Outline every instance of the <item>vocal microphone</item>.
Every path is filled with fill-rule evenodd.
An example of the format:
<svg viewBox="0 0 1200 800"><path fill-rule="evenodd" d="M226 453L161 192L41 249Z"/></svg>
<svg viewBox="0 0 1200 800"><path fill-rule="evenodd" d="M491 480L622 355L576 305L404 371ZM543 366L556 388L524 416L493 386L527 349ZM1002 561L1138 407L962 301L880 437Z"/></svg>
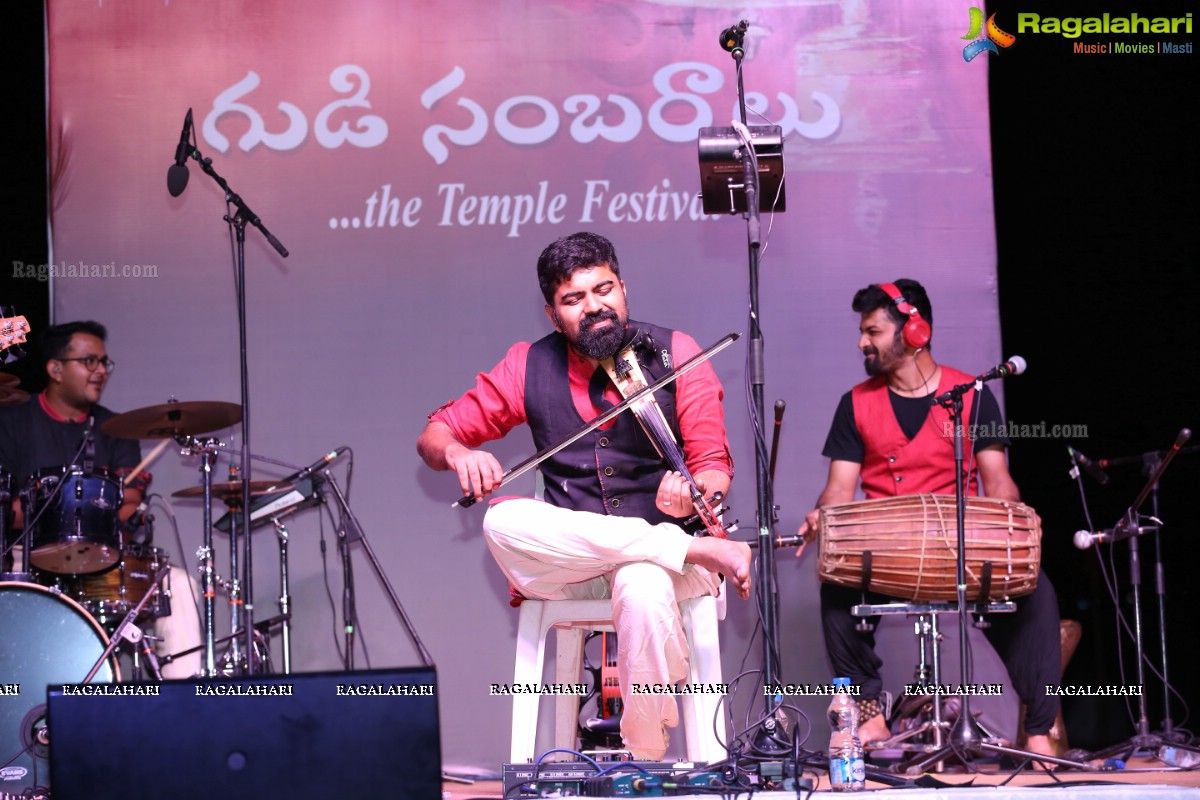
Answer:
<svg viewBox="0 0 1200 800"><path fill-rule="evenodd" d="M348 452L350 448L345 446L341 446L325 454L318 460L313 463L296 474L295 479L315 472Z"/></svg>
<svg viewBox="0 0 1200 800"><path fill-rule="evenodd" d="M743 37L747 30L749 23L745 20L741 20L737 25L731 26L722 31L719 37L719 42L721 47L728 52L732 52L735 49L741 46Z"/></svg>
<svg viewBox="0 0 1200 800"><path fill-rule="evenodd" d="M1158 531L1156 525L1122 528L1121 527L1095 532L1080 530L1075 533L1073 539L1074 545L1080 550L1086 549L1095 544L1100 544L1121 541L1128 538Z"/></svg>
<svg viewBox="0 0 1200 800"><path fill-rule="evenodd" d="M944 392L931 399L931 405L940 405L960 397L972 387L977 384L999 378L1022 374L1027 366L1026 361L1021 356L1012 356L1006 361L988 371L973 378L970 383L965 383Z"/></svg>
<svg viewBox="0 0 1200 800"><path fill-rule="evenodd" d="M985 373L981 375L977 376L976 380L986 382L994 379L1023 374L1027 367L1026 361L1021 356L1012 356L1008 360Z"/></svg>
<svg viewBox="0 0 1200 800"><path fill-rule="evenodd" d="M1109 482L1109 477L1105 471L1095 462L1088 458L1082 453L1076 450L1072 447L1068 446L1068 450L1074 463L1085 470L1092 478L1102 485L1107 485Z"/></svg>
<svg viewBox="0 0 1200 800"><path fill-rule="evenodd" d="M187 159L192 152L190 141L193 125L193 110L189 108L186 115L180 139L175 152L174 163L168 170L167 183L170 195L174 197L180 196L186 187L189 177L189 173L186 163Z"/></svg>

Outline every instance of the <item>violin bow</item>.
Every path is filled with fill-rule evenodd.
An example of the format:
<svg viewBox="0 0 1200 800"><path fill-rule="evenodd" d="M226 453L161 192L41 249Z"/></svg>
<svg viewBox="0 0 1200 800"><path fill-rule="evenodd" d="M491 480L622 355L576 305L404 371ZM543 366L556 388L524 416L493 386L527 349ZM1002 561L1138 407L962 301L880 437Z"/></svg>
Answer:
<svg viewBox="0 0 1200 800"><path fill-rule="evenodd" d="M559 442L543 449L506 471L493 491L500 488L593 431L643 399L704 363L740 338L740 333L734 332L728 334L714 344L689 359L675 369L665 374L653 382L574 431ZM465 495L453 503L451 507L466 508L477 503L474 495Z"/></svg>

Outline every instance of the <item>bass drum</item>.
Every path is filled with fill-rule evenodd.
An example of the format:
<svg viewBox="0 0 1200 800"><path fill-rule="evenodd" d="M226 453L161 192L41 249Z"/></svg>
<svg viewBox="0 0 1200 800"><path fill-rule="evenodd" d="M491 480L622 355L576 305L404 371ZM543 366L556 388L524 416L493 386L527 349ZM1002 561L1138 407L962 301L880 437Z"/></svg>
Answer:
<svg viewBox="0 0 1200 800"><path fill-rule="evenodd" d="M51 684L76 683L84 679L108 644L108 638L100 625L76 603L39 585L3 581L0 585L0 619L4 632L4 642L0 651L0 734L0 792L5 796L20 796L23 790L49 785L48 747L43 736L46 719L46 687ZM109 683L121 680L116 660L110 657L96 674L93 683Z"/></svg>

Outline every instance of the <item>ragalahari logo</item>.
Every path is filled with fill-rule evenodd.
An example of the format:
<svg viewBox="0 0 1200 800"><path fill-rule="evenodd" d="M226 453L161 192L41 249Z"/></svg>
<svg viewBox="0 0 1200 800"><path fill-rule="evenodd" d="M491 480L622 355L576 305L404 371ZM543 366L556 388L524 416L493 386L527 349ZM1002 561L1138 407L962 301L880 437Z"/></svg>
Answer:
<svg viewBox="0 0 1200 800"><path fill-rule="evenodd" d="M963 54L965 61L969 62L982 52L989 51L995 54L999 55L999 48L1007 48L1014 44L1016 37L1000 29L995 20L995 14L991 15L986 21L986 36L981 36L984 29L982 8L974 7L969 8L970 23L969 30L961 39L973 41L964 47Z"/></svg>

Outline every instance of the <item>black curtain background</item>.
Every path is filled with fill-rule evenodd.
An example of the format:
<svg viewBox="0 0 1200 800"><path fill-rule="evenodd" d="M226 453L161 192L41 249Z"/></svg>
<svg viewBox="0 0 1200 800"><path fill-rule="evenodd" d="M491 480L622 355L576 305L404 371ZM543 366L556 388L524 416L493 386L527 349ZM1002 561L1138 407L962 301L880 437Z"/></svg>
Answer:
<svg viewBox="0 0 1200 800"><path fill-rule="evenodd" d="M1006 385L1008 419L1014 424L1086 426L1086 436L1015 439L1010 464L1024 497L1044 518L1043 562L1057 589L1063 616L1081 621L1084 636L1063 683L1093 685L1137 683L1131 641L1118 639L1114 604L1107 594L1095 551L1080 552L1071 544L1074 531L1087 527L1078 486L1069 478L1068 444L1095 459L1166 449L1182 427L1200 424L1194 377L1200 370L1200 328L1197 324L1197 183L1195 129L1195 55L1074 55L1066 38L1025 35L999 57L988 55L1001 315L1005 353L1025 356L1030 370ZM37 329L48 325L48 285L13 277L12 263L47 263L44 22L41 4L22 0L5 10L8 23L1 34L8 116L2 128L5 179L0 184L3 242L0 303L14 305ZM1199 587L1200 513L1192 493L1200 489L1200 456L1186 454L1177 459L1160 485L1159 512L1167 524L1160 541L1165 561L1170 677L1185 701L1200 712L1197 670L1200 641L1193 633ZM1073 698L1063 702L1072 746L1095 748L1123 740L1135 731L1130 707L1116 698ZM1107 487L1083 478L1095 526L1110 527L1133 500L1144 479L1139 465L1112 467ZM1143 621L1149 661L1161 664L1153 539L1141 541ZM1114 559L1120 609L1132 613L1128 545L1121 543L1098 551ZM1180 17L1192 8L1183 2L1155 2L1152 8L1116 2L1086 12ZM1147 669L1146 696L1150 729L1160 731L1164 713L1162 682ZM1028 8L1047 16L1079 16L1078 4L1042 1ZM33 358L5 368L35 382ZM1185 723L1185 705L1175 696L1171 708L1174 726ZM164 175L171 143L163 143ZM1015 10L992 8L1005 17Z"/></svg>

